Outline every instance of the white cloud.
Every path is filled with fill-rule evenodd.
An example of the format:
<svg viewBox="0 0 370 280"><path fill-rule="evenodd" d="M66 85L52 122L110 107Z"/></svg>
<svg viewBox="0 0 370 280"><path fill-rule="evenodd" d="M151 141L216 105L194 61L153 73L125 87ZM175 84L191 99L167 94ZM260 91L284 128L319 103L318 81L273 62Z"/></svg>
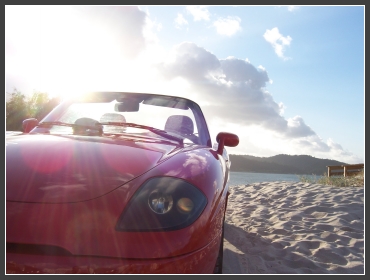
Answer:
<svg viewBox="0 0 370 280"><path fill-rule="evenodd" d="M167 60L158 67L162 72L164 76L170 79L177 77L183 77L189 80L193 81L206 79L206 76L210 75L218 70L220 66L220 63L216 56L202 48L199 47L193 43L187 42L183 42L173 48Z"/></svg>
<svg viewBox="0 0 370 280"><path fill-rule="evenodd" d="M219 60L215 55L193 43L187 42L179 45L173 49L171 59L160 65L159 69L165 78L170 80L177 77L181 77L189 81L194 91L202 94L203 99L206 99L210 103L207 109L212 114L217 111L225 121L237 122L241 125L250 125L257 123L266 129L274 131L288 137L298 137L312 134L313 133L304 123L300 118L295 119L294 125L289 124L281 115L282 104L276 103L269 92L265 88L269 80L268 73L264 70L253 66L250 62L232 57L223 60ZM227 84L222 81L231 82ZM224 106L228 104L231 106Z"/></svg>
<svg viewBox="0 0 370 280"><path fill-rule="evenodd" d="M189 13L193 16L194 21L199 21L203 20L208 21L210 18L210 14L207 8L207 6L187 6L186 8Z"/></svg>
<svg viewBox="0 0 370 280"><path fill-rule="evenodd" d="M350 163L362 161L351 153L344 150L338 145L329 144L322 140L311 127L307 125L301 116L297 116L287 119L283 116L285 107L282 102L277 103L266 89L266 84L270 82L267 71L262 67L255 67L247 60L243 60L233 57L225 59L218 59L215 55L191 42L185 42L175 47L171 53L171 58L160 64L158 68L164 79L170 81L180 78L187 81L188 90L182 93L184 97L189 97L188 93L192 93L192 99L202 105L202 109L208 121L213 142L219 131L229 131L238 134L241 144L237 147L233 148L228 152L264 156L271 156L279 153L292 154L307 154L321 158L330 158Z"/></svg>
<svg viewBox="0 0 370 280"><path fill-rule="evenodd" d="M154 21L147 17L145 20L145 24L143 25L142 32L144 38L146 42L146 46L148 44L153 44L159 43L159 40L156 34L156 33L161 31L162 27L162 24Z"/></svg>
<svg viewBox="0 0 370 280"><path fill-rule="evenodd" d="M286 7L289 9L287 10L291 12L296 10L300 8L297 6L290 5Z"/></svg>
<svg viewBox="0 0 370 280"><path fill-rule="evenodd" d="M145 49L146 43L143 34L143 29L146 23L147 14L134 6L79 6L75 8L80 12L81 18L87 21L93 23L94 32L105 32L109 30L110 39L112 37L116 44L119 45L122 53L127 59L135 58L139 53ZM82 35L81 40L86 39ZM100 36L102 35L98 34L96 35Z"/></svg>
<svg viewBox="0 0 370 280"><path fill-rule="evenodd" d="M287 128L287 133L286 131L287 136L294 138L304 137L306 136L315 135L315 133L310 127L306 125L303 119L299 116L294 116L296 117L290 118L288 119Z"/></svg>
<svg viewBox="0 0 370 280"><path fill-rule="evenodd" d="M286 59L290 59L286 57L285 58L284 53L286 46L289 46L292 40L293 39L289 36L284 37L279 31L277 27L274 27L274 28L270 30L266 30L266 31L263 36L267 42L271 44L274 49L276 54L281 58Z"/></svg>
<svg viewBox="0 0 370 280"><path fill-rule="evenodd" d="M175 19L175 27L179 29L184 25L188 25L188 22L181 13L178 13L176 18Z"/></svg>
<svg viewBox="0 0 370 280"><path fill-rule="evenodd" d="M235 34L236 32L241 30L242 29L240 25L241 21L242 20L238 17L234 16L229 16L225 18L220 18L213 23L213 24L216 28L217 32L222 35L231 36Z"/></svg>
<svg viewBox="0 0 370 280"><path fill-rule="evenodd" d="M283 6L279 5L276 7L280 8L282 7L286 7L289 12L292 12L299 9L299 6L291 5L287 5Z"/></svg>

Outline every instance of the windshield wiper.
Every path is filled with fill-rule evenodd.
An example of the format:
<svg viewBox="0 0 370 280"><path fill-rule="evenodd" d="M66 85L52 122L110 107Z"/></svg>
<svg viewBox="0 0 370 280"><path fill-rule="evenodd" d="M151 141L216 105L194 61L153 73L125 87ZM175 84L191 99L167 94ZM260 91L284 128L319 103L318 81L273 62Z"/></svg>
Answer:
<svg viewBox="0 0 370 280"><path fill-rule="evenodd" d="M145 129L150 131L165 138L179 142L181 144L183 144L183 141L184 139L170 134L164 130L159 129L152 127L149 126L132 123L120 122L101 122L97 124L100 125L109 125L127 127L131 127Z"/></svg>
<svg viewBox="0 0 370 280"><path fill-rule="evenodd" d="M101 125L97 122L95 125L91 125L75 124L68 123L57 121L52 121L50 122L42 122L37 125L39 127L46 127L54 125L61 126L71 127L74 129L74 133L79 134L85 134L90 135L92 129L96 131L95 134L97 133L101 135L102 133L102 129ZM79 131L82 129L86 129L86 131Z"/></svg>
<svg viewBox="0 0 370 280"><path fill-rule="evenodd" d="M75 124L66 123L58 121L55 121L51 122L41 122L36 125L41 127L46 126L57 125L62 126L73 127L74 125Z"/></svg>
<svg viewBox="0 0 370 280"><path fill-rule="evenodd" d="M53 121L51 122L42 122L37 125L38 126L49 126L53 125L64 126L76 128L77 126L77 128L81 127L86 128L100 130L101 128L100 124L98 122L94 125L88 125L78 124L74 124L57 121Z"/></svg>

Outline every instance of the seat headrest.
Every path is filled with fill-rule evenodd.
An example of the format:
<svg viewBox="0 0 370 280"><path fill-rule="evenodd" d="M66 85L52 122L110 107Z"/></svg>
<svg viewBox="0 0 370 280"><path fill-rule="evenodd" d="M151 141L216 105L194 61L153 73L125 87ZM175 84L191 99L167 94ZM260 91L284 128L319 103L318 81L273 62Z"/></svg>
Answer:
<svg viewBox="0 0 370 280"><path fill-rule="evenodd" d="M100 119L100 122L126 122L126 120L124 116L120 114L116 113L106 113L102 115Z"/></svg>
<svg viewBox="0 0 370 280"><path fill-rule="evenodd" d="M165 130L168 131L179 132L182 134L193 134L194 130L194 127L192 119L190 117L182 115L173 115L168 118L165 125Z"/></svg>

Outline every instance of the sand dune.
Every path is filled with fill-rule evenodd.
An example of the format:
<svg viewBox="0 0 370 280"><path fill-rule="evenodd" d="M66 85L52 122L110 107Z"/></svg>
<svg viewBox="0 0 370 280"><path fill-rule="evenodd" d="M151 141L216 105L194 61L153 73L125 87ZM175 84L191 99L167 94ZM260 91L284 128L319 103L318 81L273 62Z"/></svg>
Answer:
<svg viewBox="0 0 370 280"><path fill-rule="evenodd" d="M224 264L223 269L223 274L364 274L364 187L347 187L343 188L305 183L279 182L265 182L230 187L230 193L225 222Z"/></svg>

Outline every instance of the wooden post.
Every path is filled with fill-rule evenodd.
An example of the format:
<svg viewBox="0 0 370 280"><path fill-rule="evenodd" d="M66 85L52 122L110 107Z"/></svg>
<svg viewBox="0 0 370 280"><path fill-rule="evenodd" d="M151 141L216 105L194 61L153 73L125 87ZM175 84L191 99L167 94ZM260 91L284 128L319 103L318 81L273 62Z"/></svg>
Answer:
<svg viewBox="0 0 370 280"><path fill-rule="evenodd" d="M328 177L330 177L333 175L342 175L345 177L349 176L354 175L360 172L364 169L364 164L351 164L349 165L345 165L331 166L327 166L328 172Z"/></svg>
<svg viewBox="0 0 370 280"><path fill-rule="evenodd" d="M328 171L327 174L328 172L328 177L332 176L331 175L331 166L327 166L328 170Z"/></svg>

